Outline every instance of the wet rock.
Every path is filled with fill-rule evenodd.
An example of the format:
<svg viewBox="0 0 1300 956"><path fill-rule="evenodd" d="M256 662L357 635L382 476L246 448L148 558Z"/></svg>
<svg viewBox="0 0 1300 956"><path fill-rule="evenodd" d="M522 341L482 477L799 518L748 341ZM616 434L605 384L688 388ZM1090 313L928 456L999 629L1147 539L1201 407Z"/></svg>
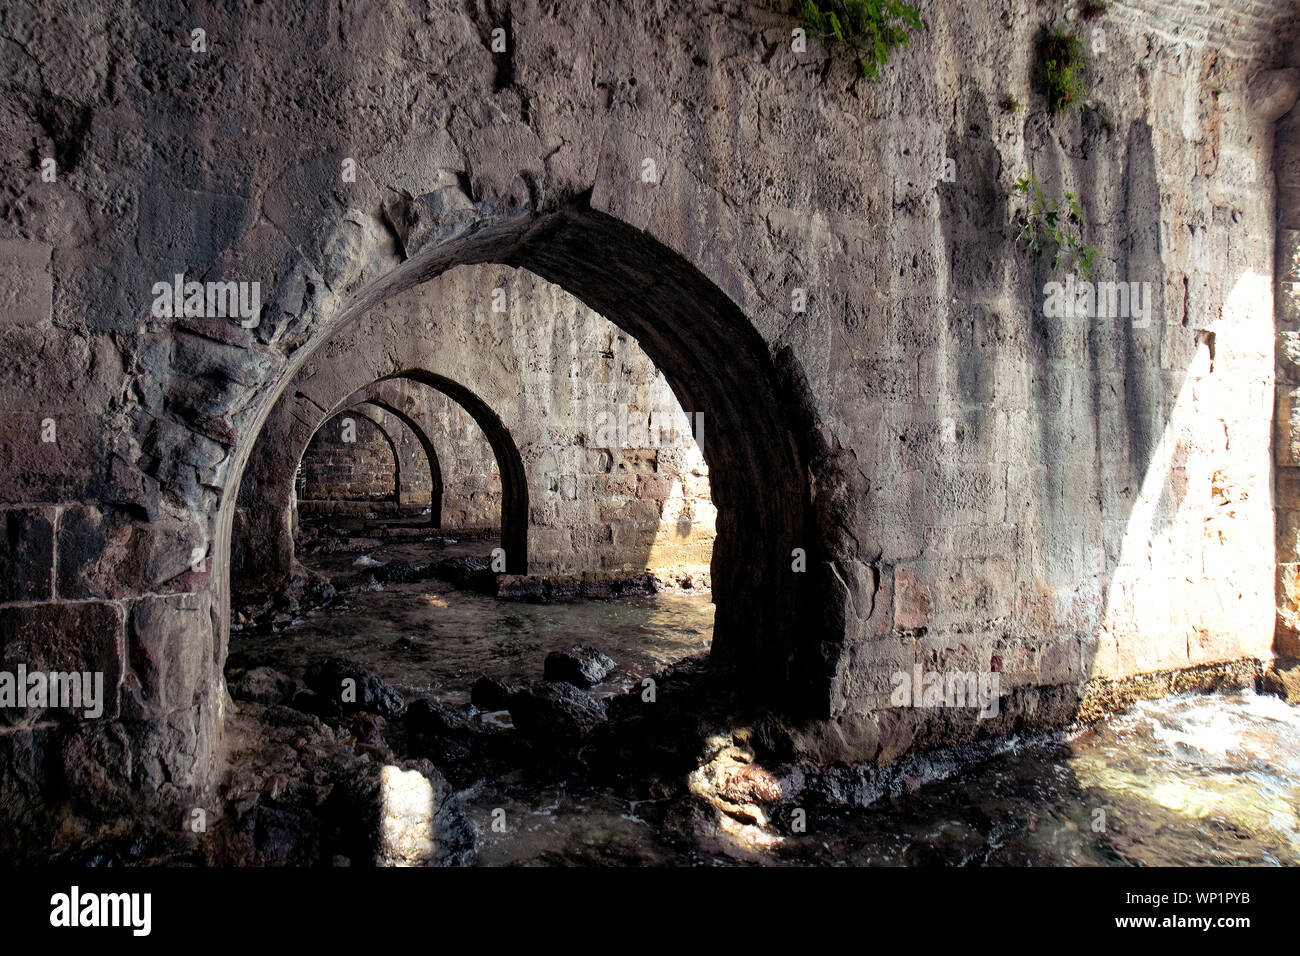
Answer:
<svg viewBox="0 0 1300 956"><path fill-rule="evenodd" d="M295 564L288 588L285 593L290 608L295 611L302 611L327 605L338 595L328 577L312 569Z"/></svg>
<svg viewBox="0 0 1300 956"><path fill-rule="evenodd" d="M232 697L265 705L290 703L301 688L300 682L292 677L270 667L260 666L228 679L228 689Z"/></svg>
<svg viewBox="0 0 1300 956"><path fill-rule="evenodd" d="M374 579L383 583L406 583L424 580L435 576L433 568L430 564L415 563L400 561L392 561L374 569L373 574Z"/></svg>
<svg viewBox="0 0 1300 956"><path fill-rule="evenodd" d="M1262 678L1262 688L1264 692L1276 695L1294 705L1300 704L1300 659L1279 658L1265 672Z"/></svg>
<svg viewBox="0 0 1300 956"><path fill-rule="evenodd" d="M436 563L433 568L433 572L436 576L457 586L495 596L497 589L497 575L492 571L490 560L486 558L462 556L445 559Z"/></svg>
<svg viewBox="0 0 1300 956"><path fill-rule="evenodd" d="M406 707L403 698L374 673L356 664L337 658L328 658L312 662L303 677L308 686L331 711L344 714L365 711L388 717L400 716Z"/></svg>
<svg viewBox="0 0 1300 956"><path fill-rule="evenodd" d="M539 578L521 575L501 575L493 580L496 596L503 599L539 603L546 603L553 600L572 600L577 594L576 588L556 589L549 582Z"/></svg>
<svg viewBox="0 0 1300 956"><path fill-rule="evenodd" d="M569 683L581 688L589 688L598 684L617 666L614 660L596 649L583 645L577 645L566 651L555 651L547 655L544 666L544 679L548 681Z"/></svg>
<svg viewBox="0 0 1300 956"><path fill-rule="evenodd" d="M472 754L472 731L460 713L434 701L422 699L412 702L407 709L404 722L408 745L406 752L424 755L436 759L443 766L460 764L470 759Z"/></svg>
<svg viewBox="0 0 1300 956"><path fill-rule="evenodd" d="M295 565L287 581L282 587L274 582L241 583L238 589L241 599L241 605L236 613L237 620L243 625L264 629L286 626L298 614L329 606L337 599L337 591L325 575L301 565Z"/></svg>
<svg viewBox="0 0 1300 956"><path fill-rule="evenodd" d="M421 699L413 702L406 708L405 721L408 732L415 736L425 738L441 738L465 736L468 732L464 719L451 709L431 700Z"/></svg>
<svg viewBox="0 0 1300 956"><path fill-rule="evenodd" d="M538 743L559 746L571 745L586 739L607 720L607 712L605 703L568 683L532 682L510 695L508 706L514 726L520 734Z"/></svg>
<svg viewBox="0 0 1300 956"><path fill-rule="evenodd" d="M631 574L613 571L589 572L543 576L502 574L493 576L492 585L496 596L503 599L537 603L567 602L579 599L607 599L630 594L648 594L660 590L654 574L648 573Z"/></svg>
<svg viewBox="0 0 1300 956"><path fill-rule="evenodd" d="M471 690L471 702L474 707L484 711L496 711L508 709L511 695L518 690L518 686L508 684L486 676L480 676L475 682Z"/></svg>

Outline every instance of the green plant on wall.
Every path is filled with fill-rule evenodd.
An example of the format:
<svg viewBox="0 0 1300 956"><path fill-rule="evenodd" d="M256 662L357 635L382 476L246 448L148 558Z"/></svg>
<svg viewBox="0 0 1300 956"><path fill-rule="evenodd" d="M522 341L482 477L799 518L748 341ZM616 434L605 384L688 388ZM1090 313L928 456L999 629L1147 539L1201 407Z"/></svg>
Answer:
<svg viewBox="0 0 1300 956"><path fill-rule="evenodd" d="M1047 99L1049 111L1054 114L1081 107L1086 95L1083 75L1086 70L1086 63L1078 37L1062 28L1044 29L1039 41L1038 52L1038 77L1040 90Z"/></svg>
<svg viewBox="0 0 1300 956"><path fill-rule="evenodd" d="M824 43L844 42L853 50L860 75L875 79L895 47L910 45L909 29L919 31L923 26L919 10L900 0L796 0L792 10L803 22L811 33L819 37Z"/></svg>
<svg viewBox="0 0 1300 956"><path fill-rule="evenodd" d="M1014 188L1016 192L1026 197L1029 201L1017 240L1024 243L1038 256L1051 250L1053 270L1062 262L1086 278L1090 278L1092 264L1098 250L1084 241L1086 224L1082 207L1073 193L1065 192L1063 201L1046 196L1036 178L1031 175L1017 181Z"/></svg>

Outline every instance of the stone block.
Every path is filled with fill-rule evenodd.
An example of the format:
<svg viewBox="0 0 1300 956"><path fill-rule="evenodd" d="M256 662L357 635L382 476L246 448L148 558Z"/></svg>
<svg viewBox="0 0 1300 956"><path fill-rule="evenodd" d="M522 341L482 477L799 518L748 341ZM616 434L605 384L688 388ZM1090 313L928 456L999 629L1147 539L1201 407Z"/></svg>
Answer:
<svg viewBox="0 0 1300 956"><path fill-rule="evenodd" d="M49 604L0 608L0 671L15 673L19 664L24 665L28 673L53 671L98 674L102 681L102 713L98 719L110 719L119 715L118 699L122 667L121 635L122 617L118 606L109 603L87 602L71 604ZM17 710L0 708L0 723L11 724L25 720L39 719L43 713L34 709ZM83 711L76 710L66 713L70 719L82 719Z"/></svg>
<svg viewBox="0 0 1300 956"><path fill-rule="evenodd" d="M133 603L128 624L126 649L128 672L124 681L123 710L128 719L150 720L172 712L191 710L200 695L214 691L214 658L210 595L206 591L144 599Z"/></svg>
<svg viewBox="0 0 1300 956"><path fill-rule="evenodd" d="M900 630L914 630L928 626L931 612L931 601L928 583L914 568L906 566L896 566L893 573L894 587L894 626Z"/></svg>
<svg viewBox="0 0 1300 956"><path fill-rule="evenodd" d="M53 542L53 509L11 509L0 512L0 534L4 535L0 543L0 603L49 600L52 596Z"/></svg>
<svg viewBox="0 0 1300 956"><path fill-rule="evenodd" d="M641 499L666 499L671 493L674 481L669 475L638 475L636 479L636 496Z"/></svg>
<svg viewBox="0 0 1300 956"><path fill-rule="evenodd" d="M51 268L51 245L17 240L0 240L0 324L26 325L30 326L49 322L52 314L53 288Z"/></svg>
<svg viewBox="0 0 1300 956"><path fill-rule="evenodd" d="M162 518L152 522L140 521L117 509L78 505L67 508L60 517L57 538L58 560L57 593L60 598L120 598L156 590L175 578L190 572L196 548L203 548L206 557L206 544L196 523L184 524L174 519Z"/></svg>

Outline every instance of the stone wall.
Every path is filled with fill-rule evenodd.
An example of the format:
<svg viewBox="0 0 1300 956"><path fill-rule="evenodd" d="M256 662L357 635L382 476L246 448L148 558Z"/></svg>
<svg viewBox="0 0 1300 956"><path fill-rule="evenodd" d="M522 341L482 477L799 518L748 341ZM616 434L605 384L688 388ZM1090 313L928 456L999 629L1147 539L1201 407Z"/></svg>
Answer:
<svg viewBox="0 0 1300 956"><path fill-rule="evenodd" d="M394 441L377 425L354 410L344 412L327 422L313 437L303 455L300 468L298 497L310 500L397 500L399 496L399 464ZM354 431L350 442L344 435L349 422Z"/></svg>
<svg viewBox="0 0 1300 956"><path fill-rule="evenodd" d="M1276 352L1277 393L1274 440L1276 521L1277 607L1275 650L1281 656L1300 659L1300 108L1291 107L1300 83L1300 70L1264 74L1256 80L1257 96L1268 110L1283 116L1277 125L1274 168L1276 172L1278 225L1275 280L1277 345Z"/></svg>
<svg viewBox="0 0 1300 956"><path fill-rule="evenodd" d="M4 10L0 252L3 292L0 448L6 545L0 640L4 661L96 667L110 678L110 716L98 721L40 716L0 730L0 780L11 834L43 799L102 809L136 799L197 800L214 779L222 729L231 532L248 455L281 396L347 326L453 266L495 262L524 267L566 288L635 337L689 411L706 413L705 455L717 513L715 662L746 670L744 685L765 706L873 726L897 668L1002 669L1004 688L1077 688L1085 679L1272 654L1276 545L1270 496L1276 198L1272 116L1251 93L1256 74L1296 64L1294 9L1257 0L1118 3L1084 31L1102 30L1104 49L1090 55L1089 109L1051 120L1032 84L1035 35L1055 8L1029 0L957 5L921 0L927 29L870 84L819 42L794 53L784 4L619 2L601 6L378 2L362 5L267 4L196 8L88 3L57 12L23 2ZM1151 322L1048 319L1043 287L1062 275L1018 245L1016 179L1032 171L1050 194L1080 196L1100 278L1152 283ZM159 315L154 289L177 276L259 283L261 311L249 320ZM567 531L544 523L566 499L560 486L536 495L549 550ZM274 509L256 538L281 548L288 510ZM494 55L487 38L504 22L509 48ZM192 52L190 30L206 29L207 52Z"/></svg>

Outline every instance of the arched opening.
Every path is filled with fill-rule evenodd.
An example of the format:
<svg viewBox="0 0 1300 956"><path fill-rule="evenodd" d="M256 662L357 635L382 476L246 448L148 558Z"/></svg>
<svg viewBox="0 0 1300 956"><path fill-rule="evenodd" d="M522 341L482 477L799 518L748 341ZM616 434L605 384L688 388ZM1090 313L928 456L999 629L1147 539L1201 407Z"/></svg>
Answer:
<svg viewBox="0 0 1300 956"><path fill-rule="evenodd" d="M419 439L431 464L438 460L431 440L413 419L392 402L374 394L374 387L385 382L414 382L447 396L468 414L481 431L496 460L501 484L500 543L507 573L527 574L529 493L520 454L508 429L485 401L468 388L434 372L416 369L394 373L355 388L348 382L336 390L347 393L325 405L301 393L283 395L256 443L240 495L240 525L235 536L238 580L268 582L275 586L292 576L294 566L294 537L297 521L294 481L300 462L324 424L335 420L346 410L371 404L388 412L410 426ZM430 506L432 525L440 526L443 485L440 468Z"/></svg>
<svg viewBox="0 0 1300 956"><path fill-rule="evenodd" d="M432 440L418 422L390 402L374 396L367 396L364 403L384 411L402 423L418 444L427 463L429 475L428 510L429 517L428 524L433 527L441 527L444 486L441 463Z"/></svg>
<svg viewBox="0 0 1300 956"><path fill-rule="evenodd" d="M295 474L293 527L295 556L301 559L303 546L329 548L345 537L366 530L403 529L403 533L441 526L443 482L439 458L423 426L372 388L358 391L344 401L336 413L322 421L301 453Z"/></svg>
<svg viewBox="0 0 1300 956"><path fill-rule="evenodd" d="M348 501L360 503L387 502L399 504L404 474L398 444L379 418L370 412L364 404L353 404L329 419L314 433L300 457L296 477L298 508L300 515L305 501Z"/></svg>
<svg viewBox="0 0 1300 956"><path fill-rule="evenodd" d="M472 687L480 677L516 686L547 677L547 657L590 645L618 664L592 693L601 700L683 659L701 657L711 641L713 613L709 575L716 521L707 471L691 422L662 376L631 337L568 293L525 270L467 266L393 299L341 332L282 396L294 413L274 412L270 421L338 422L341 409L364 408L366 400L401 409L438 441L452 474L453 501L467 450L445 409L453 406L474 430L493 467L478 474L496 478L498 505L509 515L513 484L528 491L516 508L528 522L529 573L516 576L486 557L485 537L444 527L438 536L386 520L377 505L364 521L349 516L323 535L318 523L300 522L296 554L304 569L329 579L336 599L269 631L259 617L242 634L228 670L237 695L248 691L242 675L258 667L272 667L293 678L305 674L313 656L343 656L388 681L401 696L468 711ZM521 304L521 315L490 318L456 305L488 296L496 287ZM491 430L512 442L505 476L480 424L486 395L493 398ZM438 370L358 366L355 356L385 353L418 363L441 360ZM258 439L266 448L293 448L277 431ZM455 343L465 360L446 359L446 343ZM381 371L381 378L359 389L352 386Z"/></svg>
<svg viewBox="0 0 1300 956"><path fill-rule="evenodd" d="M808 397L793 366L770 354L761 337L731 300L696 268L646 234L608 216L576 206L546 216L485 226L468 236L418 252L408 247L409 259L385 279L367 288L345 312L314 335L285 378L307 365L314 350L383 301L462 265L497 263L527 269L565 289L634 337L663 375L683 409L708 423L703 446L717 512L717 538L712 557L713 598L717 608L711 653L713 663L745 674L744 688L765 705L786 712L826 713L832 708L834 652L850 624L853 589L823 559L840 531L829 508L818 527L809 484L810 459L826 450ZM509 479L509 513L526 516L503 527L503 545L511 572L526 569L527 488L510 452L513 443L487 403L433 372L377 355L388 366L376 379L410 377L446 391L472 411L491 437L502 464L503 487ZM234 504L230 495L223 506L222 538L228 543ZM258 430L273 413L273 403L264 407Z"/></svg>
<svg viewBox="0 0 1300 956"><path fill-rule="evenodd" d="M496 458L500 476L502 492L501 519L501 547L504 551L506 572L513 574L526 574L528 566L528 527L529 493L521 457L509 430L484 400L466 387L443 376L421 369L406 369L380 381L403 379L422 384L445 394L468 412L482 431Z"/></svg>

